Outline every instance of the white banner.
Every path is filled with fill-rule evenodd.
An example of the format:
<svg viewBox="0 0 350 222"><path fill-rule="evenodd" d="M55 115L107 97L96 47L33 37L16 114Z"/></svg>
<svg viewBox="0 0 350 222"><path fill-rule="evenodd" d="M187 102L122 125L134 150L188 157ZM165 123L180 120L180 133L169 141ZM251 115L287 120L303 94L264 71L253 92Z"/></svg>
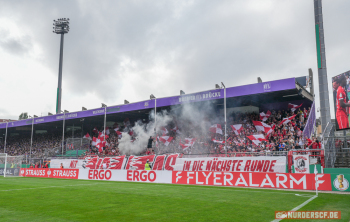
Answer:
<svg viewBox="0 0 350 222"><path fill-rule="evenodd" d="M310 172L309 167L309 155L293 155L294 167L295 173L308 173Z"/></svg>
<svg viewBox="0 0 350 222"><path fill-rule="evenodd" d="M177 158L175 165L173 167L175 171L220 171L243 172L273 172L286 173L286 156L260 156L258 157L224 157L216 158L212 157L198 158Z"/></svg>
<svg viewBox="0 0 350 222"><path fill-rule="evenodd" d="M99 170L91 169L79 169L79 175L78 179L95 180L99 180L122 181L140 182L163 183L172 183L172 171L157 171L149 170L151 171L139 170L108 170L110 169L105 170L97 169Z"/></svg>
<svg viewBox="0 0 350 222"><path fill-rule="evenodd" d="M83 160L73 159L52 159L50 162L50 168L60 168L62 162L64 168L82 168Z"/></svg>

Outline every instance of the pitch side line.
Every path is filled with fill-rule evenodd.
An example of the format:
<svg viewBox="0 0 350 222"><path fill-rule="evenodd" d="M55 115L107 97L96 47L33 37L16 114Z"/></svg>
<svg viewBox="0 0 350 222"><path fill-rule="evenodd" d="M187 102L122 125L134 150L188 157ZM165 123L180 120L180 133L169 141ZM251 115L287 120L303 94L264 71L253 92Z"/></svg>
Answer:
<svg viewBox="0 0 350 222"><path fill-rule="evenodd" d="M70 185L56 186L42 187L30 188L14 189L4 190L0 190L0 192L5 191L17 191L24 190L35 189L39 189L54 188L66 187L75 186L83 186L96 185L97 183L93 184L84 184Z"/></svg>
<svg viewBox="0 0 350 222"><path fill-rule="evenodd" d="M301 208L303 207L314 199L318 197L316 196L314 196L309 199L305 201L305 202L300 205L296 207L289 211L297 211ZM278 222L282 220L283 219L276 219L271 222Z"/></svg>
<svg viewBox="0 0 350 222"><path fill-rule="evenodd" d="M276 194L285 194L294 195L302 197L313 197L313 195L298 194L294 193L290 193L274 192L268 192L268 190L263 190L259 191L255 190L243 190L227 189L223 189L217 188L214 190L225 190L231 192L231 191L240 192L260 192ZM197 188L204 189L212 189L208 187L204 187L196 186L194 187L181 187L184 188L194 188L199 189ZM153 185L156 186L163 186L161 185ZM291 189L291 192L298 192L296 191L292 191Z"/></svg>

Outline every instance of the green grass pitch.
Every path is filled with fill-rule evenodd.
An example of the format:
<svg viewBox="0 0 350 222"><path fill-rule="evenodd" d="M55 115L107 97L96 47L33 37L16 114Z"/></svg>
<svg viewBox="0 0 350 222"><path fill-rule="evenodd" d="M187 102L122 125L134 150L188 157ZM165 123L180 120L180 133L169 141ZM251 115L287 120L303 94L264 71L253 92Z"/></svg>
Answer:
<svg viewBox="0 0 350 222"><path fill-rule="evenodd" d="M279 190L221 187L203 186L173 185L127 182L72 180L60 179L0 177L0 221L127 221L270 221L274 220L275 211L288 211L308 200L315 192L302 192ZM330 194L321 193L318 197L299 210L323 210L328 211L332 210L341 211L342 219L336 221L350 221L350 195Z"/></svg>

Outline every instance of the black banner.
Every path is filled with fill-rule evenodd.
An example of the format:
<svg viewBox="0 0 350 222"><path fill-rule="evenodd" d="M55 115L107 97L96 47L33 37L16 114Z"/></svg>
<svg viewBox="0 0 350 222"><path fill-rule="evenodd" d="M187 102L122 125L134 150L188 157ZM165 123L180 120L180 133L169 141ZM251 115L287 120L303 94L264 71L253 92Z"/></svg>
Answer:
<svg viewBox="0 0 350 222"><path fill-rule="evenodd" d="M19 176L20 170L20 168L6 168L6 176ZM4 174L4 170L5 170L4 168L0 168L0 176L3 176Z"/></svg>

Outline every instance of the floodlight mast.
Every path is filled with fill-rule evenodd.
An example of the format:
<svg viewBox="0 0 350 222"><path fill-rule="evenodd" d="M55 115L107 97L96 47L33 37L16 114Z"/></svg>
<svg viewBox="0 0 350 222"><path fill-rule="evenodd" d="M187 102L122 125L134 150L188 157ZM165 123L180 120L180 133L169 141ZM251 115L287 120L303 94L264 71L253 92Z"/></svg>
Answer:
<svg viewBox="0 0 350 222"><path fill-rule="evenodd" d="M60 47L59 67L58 84L57 93L56 110L56 114L59 114L61 110L62 89L62 75L63 55L63 50L64 38L64 34L68 33L69 31L69 18L61 18L57 20L52 20L54 21L53 26L53 33L60 34L61 34Z"/></svg>

